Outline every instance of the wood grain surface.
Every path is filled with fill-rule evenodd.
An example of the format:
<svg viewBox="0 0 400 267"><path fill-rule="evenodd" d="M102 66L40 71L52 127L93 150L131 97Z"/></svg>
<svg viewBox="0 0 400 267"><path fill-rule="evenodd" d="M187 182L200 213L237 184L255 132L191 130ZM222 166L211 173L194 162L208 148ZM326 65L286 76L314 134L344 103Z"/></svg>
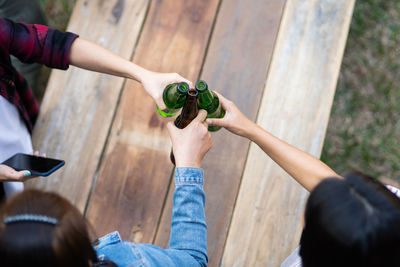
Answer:
<svg viewBox="0 0 400 267"><path fill-rule="evenodd" d="M208 84L211 90L216 90L235 102L238 106L250 119L255 120L263 91L268 69L279 27L285 1L281 0L264 1L260 0L224 0L221 4L215 27L201 76ZM208 230L208 244L209 266L215 266L219 265L233 209L249 146L249 141L233 135L223 129L213 135L213 149L206 155L203 165L205 171L206 211ZM172 207L172 189L166 204L156 241L157 245L166 246L168 242Z"/></svg>
<svg viewBox="0 0 400 267"><path fill-rule="evenodd" d="M124 79L91 72L73 67L67 71L53 70L51 74L39 117L33 136L34 148L47 153L49 157L60 158L66 160L66 165L49 177L36 179L28 183L28 186L49 190L56 191L69 199L82 211L84 210L95 173L106 139L123 84ZM78 0L75 7L67 30L77 33L83 38L90 40L109 49L127 59L131 57L136 42L143 22L149 0L123 1L119 0L97 1Z"/></svg>
<svg viewBox="0 0 400 267"><path fill-rule="evenodd" d="M331 108L354 5L354 0L292 0L287 2L265 90L257 119L257 123L278 137L301 149L319 158L322 147ZM251 144L235 209L224 252L222 266L279 266L282 262L298 245L301 229L300 219L307 196L306 191L265 155L257 145Z"/></svg>
<svg viewBox="0 0 400 267"><path fill-rule="evenodd" d="M94 226L99 235L118 229L124 239L128 239L136 242L153 242L171 179L172 165L169 158L171 143L165 126L166 120L156 113L154 102L136 82L127 82L121 100L111 132L102 164L87 211L87 216ZM191 80L195 80L199 74L218 4L219 0L180 0L178 1L152 1L151 5L134 58L134 62L154 71L167 72L177 72Z"/></svg>

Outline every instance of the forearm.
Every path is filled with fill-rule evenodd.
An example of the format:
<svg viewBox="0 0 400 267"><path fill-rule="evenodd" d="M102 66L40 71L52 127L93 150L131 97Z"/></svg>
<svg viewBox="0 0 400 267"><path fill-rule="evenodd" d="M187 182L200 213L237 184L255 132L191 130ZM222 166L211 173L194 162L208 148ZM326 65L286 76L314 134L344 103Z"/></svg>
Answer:
<svg viewBox="0 0 400 267"><path fill-rule="evenodd" d="M255 123L249 123L246 128L245 136L255 143L273 160L306 189L310 191L320 182L325 178L330 177L341 177L323 162L311 155L279 139L263 129Z"/></svg>
<svg viewBox="0 0 400 267"><path fill-rule="evenodd" d="M144 77L148 74L147 70L98 45L94 43L81 38L77 38L72 45L70 55L70 64L85 69L126 78L134 79L142 83Z"/></svg>
<svg viewBox="0 0 400 267"><path fill-rule="evenodd" d="M196 168L175 168L175 188L173 204L173 213L171 225L170 249L185 251L198 261L200 264L208 261L207 256L206 226L204 209L205 201L205 196L203 186L204 175L202 169Z"/></svg>

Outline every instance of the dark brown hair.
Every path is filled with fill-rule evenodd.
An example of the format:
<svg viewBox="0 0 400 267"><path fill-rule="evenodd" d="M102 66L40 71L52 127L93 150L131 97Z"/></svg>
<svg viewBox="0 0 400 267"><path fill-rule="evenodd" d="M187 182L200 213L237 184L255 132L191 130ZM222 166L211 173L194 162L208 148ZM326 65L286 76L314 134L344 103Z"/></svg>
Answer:
<svg viewBox="0 0 400 267"><path fill-rule="evenodd" d="M96 253L91 244L89 233L90 228L86 220L76 207L73 206L69 201L55 193L44 192L37 190L25 190L24 192L17 195L9 200L0 210L0 252L1 266L8 267L22 267L31 266L52 267L56 266L65 267L69 266L80 267L90 267L89 262L96 263L97 259ZM42 215L54 218L58 220L58 224L54 225L53 224L27 221L5 224L2 222L6 217L13 216L23 214L29 214Z"/></svg>

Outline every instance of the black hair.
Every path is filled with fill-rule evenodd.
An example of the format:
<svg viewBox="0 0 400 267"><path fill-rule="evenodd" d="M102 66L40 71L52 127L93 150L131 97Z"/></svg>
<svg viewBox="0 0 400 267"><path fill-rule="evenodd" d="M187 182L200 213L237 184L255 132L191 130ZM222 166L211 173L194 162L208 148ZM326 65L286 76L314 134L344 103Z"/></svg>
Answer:
<svg viewBox="0 0 400 267"><path fill-rule="evenodd" d="M394 266L399 265L398 258L400 251L400 200L382 184L370 177L357 172L353 172L345 176L345 179L329 178L321 182L311 193L306 206L305 217L305 224L300 243L300 253L304 267L337 267L356 266L371 267Z"/></svg>

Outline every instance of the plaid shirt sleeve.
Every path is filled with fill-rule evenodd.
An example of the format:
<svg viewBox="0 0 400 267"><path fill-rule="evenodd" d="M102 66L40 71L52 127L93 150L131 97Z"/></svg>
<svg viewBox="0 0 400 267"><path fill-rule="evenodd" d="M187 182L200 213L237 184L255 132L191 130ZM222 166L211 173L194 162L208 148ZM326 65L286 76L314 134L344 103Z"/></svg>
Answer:
<svg viewBox="0 0 400 267"><path fill-rule="evenodd" d="M52 68L67 69L69 65L70 47L78 35L71 33L63 33L57 30L52 29L42 25L18 23L5 19L0 19L0 96L5 98L11 103L16 106L20 114L24 120L30 133L38 115L38 104L34 97L32 90L20 73L11 65L10 54L15 56L25 63L32 63L34 62L44 64Z"/></svg>
<svg viewBox="0 0 400 267"><path fill-rule="evenodd" d="M67 69L69 65L69 61L70 47L78 35L69 32L64 33L46 26L35 24L31 24L17 23L7 19L1 19L0 24L0 41L7 46L9 52L23 62L28 63L40 63L52 68Z"/></svg>

